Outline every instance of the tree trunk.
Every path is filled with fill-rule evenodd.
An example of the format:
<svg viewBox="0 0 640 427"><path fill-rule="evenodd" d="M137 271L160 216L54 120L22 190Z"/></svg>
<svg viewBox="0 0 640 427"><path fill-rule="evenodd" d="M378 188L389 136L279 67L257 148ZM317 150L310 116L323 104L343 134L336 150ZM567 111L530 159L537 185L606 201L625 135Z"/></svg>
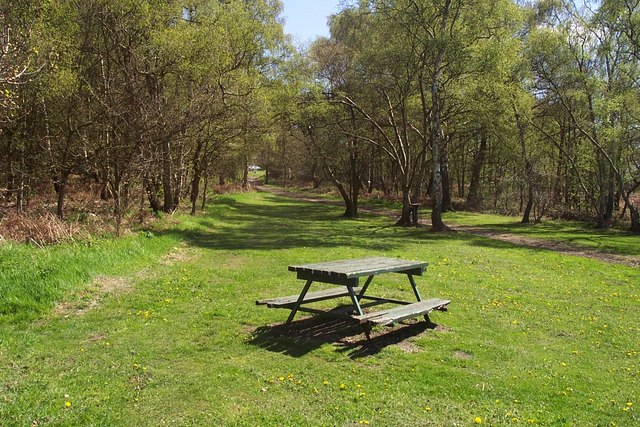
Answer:
<svg viewBox="0 0 640 427"><path fill-rule="evenodd" d="M634 206L633 205L629 205L629 209L631 218L631 223L630 232L634 233L635 234L640 234L640 213L638 209Z"/></svg>
<svg viewBox="0 0 640 427"><path fill-rule="evenodd" d="M20 214L23 210L24 201L25 175L26 168L25 161L25 150L21 148L20 152L21 162L21 167L18 176L18 184L16 190L16 211Z"/></svg>
<svg viewBox="0 0 640 427"><path fill-rule="evenodd" d="M172 208L174 212L178 208L182 194L184 183L187 178L186 173L186 169L184 166L184 142L179 144L177 164L178 166L178 172L175 177L175 184L173 190L173 201Z"/></svg>
<svg viewBox="0 0 640 427"><path fill-rule="evenodd" d="M330 167L323 165L323 169L326 175L331 181L337 189L343 199L345 206L345 211L342 217L349 218L356 218L357 212L357 208L354 204L353 201L344 186L337 178Z"/></svg>
<svg viewBox="0 0 640 427"><path fill-rule="evenodd" d="M521 222L522 224L526 224L530 223L530 216L533 206L534 190L533 167L531 162L528 156L526 144L526 129L520 115L517 110L515 105L513 105L514 115L517 124L522 157L525 165L524 172L524 176L527 187L527 201Z"/></svg>
<svg viewBox="0 0 640 427"><path fill-rule="evenodd" d="M432 151L434 159L432 192L432 197L433 203L431 216L432 224L432 229L435 231L444 231L446 228L442 220L442 203L441 180L441 166L439 160L434 160L439 158L439 144L434 142Z"/></svg>
<svg viewBox="0 0 640 427"><path fill-rule="evenodd" d="M157 197L157 193L158 189L154 178L153 180L149 178L148 174L145 174L143 178L143 184L150 207L154 213L159 213L162 209L162 205Z"/></svg>
<svg viewBox="0 0 640 427"><path fill-rule="evenodd" d="M193 176L192 176L190 196L191 206L191 215L196 215L197 204L198 198L200 194L199 192L199 188L202 172L202 159L200 158L202 150L204 143L202 139L198 139L192 160Z"/></svg>
<svg viewBox="0 0 640 427"><path fill-rule="evenodd" d="M442 135L441 122L441 109L440 84L439 80L442 72L442 64L444 56L444 40L442 42L433 65L433 70L431 86L431 94L432 106L430 131L431 129L432 155L434 164L433 171L433 179L432 192L433 204L431 216L432 226L433 231L444 231L448 230L442 219L442 194L441 171L441 158L440 154L441 144L445 142ZM451 0L445 0L442 11L442 16L440 32L440 37L444 38L446 30L448 17L451 4Z"/></svg>
<svg viewBox="0 0 640 427"><path fill-rule="evenodd" d="M350 181L349 183L351 206L349 218L357 218L358 214L358 203L360 187L360 177L358 171L358 161L357 142L352 140L351 144L350 157Z"/></svg>
<svg viewBox="0 0 640 427"><path fill-rule="evenodd" d="M482 199L480 193L480 182L481 174L485 159L487 150L487 140L485 132L483 130L480 137L480 142L477 153L474 157L471 167L471 179L466 203L469 210L479 210L481 205Z"/></svg>
<svg viewBox="0 0 640 427"><path fill-rule="evenodd" d="M426 96L424 72L421 71L419 77L419 85L422 113L422 133L421 150L418 167L418 175L414 185L413 200L418 201L422 195L422 187L427 169L427 154L429 147L429 129L430 125L429 120L431 114L429 110L427 96ZM429 188L426 193L429 193Z"/></svg>
<svg viewBox="0 0 640 427"><path fill-rule="evenodd" d="M243 190L246 190L248 186L248 160L246 155L244 156L243 157L243 167L244 165L242 180L242 186Z"/></svg>
<svg viewBox="0 0 640 427"><path fill-rule="evenodd" d="M402 208L401 215L396 224L397 225L405 227L409 227L418 224L413 224L411 220L411 190L408 184L405 182L402 187Z"/></svg>
<svg viewBox="0 0 640 427"><path fill-rule="evenodd" d="M321 176L318 176L318 162L314 161L312 165L311 172L311 176L313 184L313 189L319 189L323 180Z"/></svg>
<svg viewBox="0 0 640 427"><path fill-rule="evenodd" d="M163 204L163 211L166 213L170 213L174 211L174 203L172 183L172 171L171 148L170 143L168 139L164 139L162 142L162 182L164 203Z"/></svg>
<svg viewBox="0 0 640 427"><path fill-rule="evenodd" d="M208 162L205 162L204 169L204 183L202 191L202 198L201 209L204 210L206 206L208 188L209 180Z"/></svg>
<svg viewBox="0 0 640 427"><path fill-rule="evenodd" d="M527 185L528 189L527 190L527 203L524 209L523 216L521 222L522 224L526 224L530 223L530 215L533 207L534 189L532 184L528 182ZM525 172L528 177L531 172L532 168L530 160L525 160ZM529 181L529 179L526 180Z"/></svg>
<svg viewBox="0 0 640 427"><path fill-rule="evenodd" d="M442 188L442 212L449 212L454 211L452 204L451 193L451 182L449 170L448 153L448 146L447 141L443 143L441 153L441 166Z"/></svg>
<svg viewBox="0 0 640 427"><path fill-rule="evenodd" d="M57 193L57 203L56 214L60 219L64 219L64 204L66 195L69 173L65 171L61 173L60 177L54 185Z"/></svg>

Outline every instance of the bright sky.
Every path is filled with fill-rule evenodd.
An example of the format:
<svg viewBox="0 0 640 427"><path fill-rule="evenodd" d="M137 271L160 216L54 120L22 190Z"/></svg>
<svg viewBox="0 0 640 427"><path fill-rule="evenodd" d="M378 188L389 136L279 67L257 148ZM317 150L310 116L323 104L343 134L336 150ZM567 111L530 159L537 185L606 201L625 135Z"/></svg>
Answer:
<svg viewBox="0 0 640 427"><path fill-rule="evenodd" d="M327 24L327 17L333 13L337 12L339 0L283 0L284 5L285 31L293 36L296 42L306 43L314 39L318 36L329 36L329 32Z"/></svg>

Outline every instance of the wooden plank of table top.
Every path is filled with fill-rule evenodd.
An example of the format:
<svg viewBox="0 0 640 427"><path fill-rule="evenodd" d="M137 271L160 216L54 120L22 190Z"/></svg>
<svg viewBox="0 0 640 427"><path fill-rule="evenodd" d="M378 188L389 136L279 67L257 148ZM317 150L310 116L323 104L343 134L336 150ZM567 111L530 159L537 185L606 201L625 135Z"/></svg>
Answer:
<svg viewBox="0 0 640 427"><path fill-rule="evenodd" d="M420 275L429 264L425 262L402 260L402 259L382 257L372 257L374 258L354 259L299 265L293 265L288 267L289 271L301 272L318 276L323 276L349 278L354 278L390 272L411 272L411 274Z"/></svg>

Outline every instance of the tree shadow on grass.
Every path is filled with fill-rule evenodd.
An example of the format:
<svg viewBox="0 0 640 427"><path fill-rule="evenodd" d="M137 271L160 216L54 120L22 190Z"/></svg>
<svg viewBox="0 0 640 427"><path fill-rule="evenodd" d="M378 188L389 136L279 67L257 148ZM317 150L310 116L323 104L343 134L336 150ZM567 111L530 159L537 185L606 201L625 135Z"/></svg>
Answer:
<svg viewBox="0 0 640 427"><path fill-rule="evenodd" d="M366 338L364 327L348 319L336 319L319 316L311 316L293 322L289 325L285 324L278 324L259 327L254 330L249 344L257 346L273 352L279 353L294 357L301 357L314 350L326 344L332 344L338 347L338 352L347 354L350 358L355 359L375 355L388 346L401 344L410 338L417 336L429 329L434 329L437 325L423 321L412 323L374 329L371 333L371 340Z"/></svg>
<svg viewBox="0 0 640 427"><path fill-rule="evenodd" d="M184 240L192 246L210 249L235 250L272 250L306 247L349 247L372 250L378 252L391 250L400 244L377 234L376 230L380 229L379 225L374 229L365 221L354 221L341 218L335 207L319 206L303 202L289 201L283 204L280 198L278 204L249 204L226 199L217 205L226 205L225 210L220 219L209 216L198 218L196 227L190 229L170 228L156 233L171 235Z"/></svg>

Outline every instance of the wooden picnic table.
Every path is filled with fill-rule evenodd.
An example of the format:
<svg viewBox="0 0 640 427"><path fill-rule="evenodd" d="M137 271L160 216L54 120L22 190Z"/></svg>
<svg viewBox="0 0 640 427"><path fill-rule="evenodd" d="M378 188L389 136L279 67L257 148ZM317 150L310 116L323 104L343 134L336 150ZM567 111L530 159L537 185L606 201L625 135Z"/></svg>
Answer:
<svg viewBox="0 0 640 427"><path fill-rule="evenodd" d="M426 321L429 322L428 313L433 310L445 310L450 301L436 298L423 301L413 276L422 276L429 263L382 257L373 258L355 259L289 266L288 270L297 273L297 278L306 281L300 294L255 301L259 305L266 305L271 308L286 308L292 310L286 322L290 324L298 311L354 319L360 323L388 325L407 319L424 315ZM375 276L387 273L398 273L407 275L417 302L410 302L368 295L366 293ZM307 306L316 302L350 296L352 305L340 310L321 310ZM309 292L310 287L315 282L341 285L340 287ZM397 307L366 313L362 309L388 303L399 305ZM367 278L362 287L359 286L361 277ZM370 302L361 303L362 299Z"/></svg>

